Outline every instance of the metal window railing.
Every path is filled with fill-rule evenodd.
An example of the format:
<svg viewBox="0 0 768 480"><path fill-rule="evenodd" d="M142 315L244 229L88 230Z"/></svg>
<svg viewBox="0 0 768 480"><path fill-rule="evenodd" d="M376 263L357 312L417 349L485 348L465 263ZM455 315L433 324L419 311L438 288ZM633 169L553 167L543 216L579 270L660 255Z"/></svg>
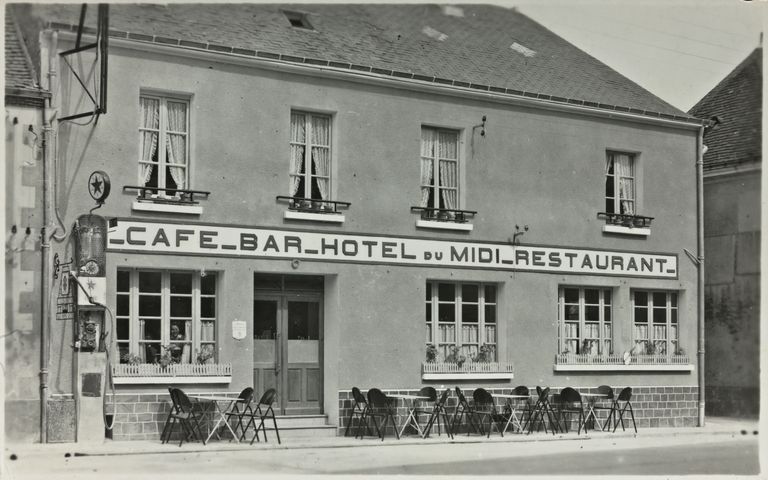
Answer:
<svg viewBox="0 0 768 480"><path fill-rule="evenodd" d="M612 354L608 355L596 355L567 353L565 354L557 354L555 358L555 363L559 365L622 365L626 364L623 355ZM690 358L686 355L676 355L631 355L629 364L642 365L686 365L690 364Z"/></svg>
<svg viewBox="0 0 768 480"><path fill-rule="evenodd" d="M288 201L288 206L289 210L311 213L332 214L339 214L339 208L349 208L352 204L349 202L328 200L324 200L289 196L277 196L275 200L282 201Z"/></svg>
<svg viewBox="0 0 768 480"><path fill-rule="evenodd" d="M460 365L455 362L426 362L422 364L423 366L423 373L513 373L513 364L510 362L465 362Z"/></svg>
<svg viewBox="0 0 768 480"><path fill-rule="evenodd" d="M207 191L183 189L173 189L157 187L143 186L124 186L122 191L135 191L138 193L137 200L160 203L181 204L199 204L198 198L202 196L206 198L211 194Z"/></svg>
<svg viewBox="0 0 768 480"><path fill-rule="evenodd" d="M606 219L606 223L610 225L624 226L631 228L650 228L653 217L637 215L621 214L605 212L599 212L597 217L602 217Z"/></svg>
<svg viewBox="0 0 768 480"><path fill-rule="evenodd" d="M230 363L222 364L202 364L191 363L187 364L173 364L165 366L158 364L117 364L112 366L112 372L114 377L193 377L216 376L231 376L232 372L232 367Z"/></svg>
<svg viewBox="0 0 768 480"><path fill-rule="evenodd" d="M463 223L468 222L470 218L477 214L477 211L453 209L445 209L429 207L411 206L411 212L420 212L422 220L442 221L446 222Z"/></svg>

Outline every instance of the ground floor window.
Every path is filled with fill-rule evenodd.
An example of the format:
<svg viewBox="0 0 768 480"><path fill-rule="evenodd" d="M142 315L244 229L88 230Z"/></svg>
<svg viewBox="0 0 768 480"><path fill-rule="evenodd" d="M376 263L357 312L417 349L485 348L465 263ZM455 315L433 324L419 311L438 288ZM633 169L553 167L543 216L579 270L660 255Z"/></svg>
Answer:
<svg viewBox="0 0 768 480"><path fill-rule="evenodd" d="M680 352L679 343L678 314L678 292L666 291L649 291L633 290L631 294L633 317L635 350L641 354L656 355L678 354Z"/></svg>
<svg viewBox="0 0 768 480"><path fill-rule="evenodd" d="M426 285L426 340L429 358L431 349L434 357L432 360L440 362L451 362L476 361L495 362L497 358L497 307L496 286L482 283L452 283L436 281L428 281Z"/></svg>
<svg viewBox="0 0 768 480"><path fill-rule="evenodd" d="M606 355L612 353L612 336L611 289L579 287L560 287L558 296L559 326L559 353L563 354L598 355Z"/></svg>
<svg viewBox="0 0 768 480"><path fill-rule="evenodd" d="M121 363L214 363L216 348L215 326L217 318L216 299L217 278L215 274L202 275L198 272L143 270L119 270L117 274L116 297L116 341Z"/></svg>

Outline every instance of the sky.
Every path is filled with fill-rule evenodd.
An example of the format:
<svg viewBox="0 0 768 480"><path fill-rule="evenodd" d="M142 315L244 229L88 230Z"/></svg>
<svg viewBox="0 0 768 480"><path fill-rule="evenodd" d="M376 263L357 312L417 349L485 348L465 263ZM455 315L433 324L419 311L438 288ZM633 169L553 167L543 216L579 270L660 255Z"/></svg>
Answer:
<svg viewBox="0 0 768 480"><path fill-rule="evenodd" d="M679 109L687 111L726 76L760 44L760 37L768 8L767 0L503 0L495 3L510 7L514 6L521 12Z"/></svg>

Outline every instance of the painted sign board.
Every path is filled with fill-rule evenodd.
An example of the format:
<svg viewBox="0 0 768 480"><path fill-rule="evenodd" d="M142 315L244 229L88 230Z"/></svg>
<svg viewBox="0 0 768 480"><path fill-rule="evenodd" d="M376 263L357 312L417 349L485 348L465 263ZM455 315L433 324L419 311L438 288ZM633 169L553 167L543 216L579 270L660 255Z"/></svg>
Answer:
<svg viewBox="0 0 768 480"><path fill-rule="evenodd" d="M293 259L322 261L503 270L659 278L677 278L678 258L676 254L617 251L580 248L527 245L513 245L507 242L482 242L374 235L301 231L270 228L191 224L158 223L144 221L120 220L112 222L108 232L108 251L215 256L231 256L268 259Z"/></svg>
<svg viewBox="0 0 768 480"><path fill-rule="evenodd" d="M234 320L232 322L232 335L234 339L241 340L246 338L246 321Z"/></svg>

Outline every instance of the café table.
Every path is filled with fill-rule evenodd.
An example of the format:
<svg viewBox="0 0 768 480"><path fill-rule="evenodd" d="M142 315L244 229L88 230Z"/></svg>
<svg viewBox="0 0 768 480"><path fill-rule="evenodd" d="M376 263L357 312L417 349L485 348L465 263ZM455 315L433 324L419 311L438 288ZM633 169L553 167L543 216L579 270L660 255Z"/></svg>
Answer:
<svg viewBox="0 0 768 480"><path fill-rule="evenodd" d="M608 398L608 395L603 393L583 393L579 392L582 397L587 399L588 412L585 416L584 421L585 427L589 421L590 417L592 417L593 421L591 425L592 429L595 430L594 425L596 423L602 431L603 426L601 425L599 420L596 415L594 408L596 402L600 399L604 399Z"/></svg>
<svg viewBox="0 0 768 480"><path fill-rule="evenodd" d="M417 420L415 414L416 409L415 404L416 401L429 401L430 397L425 396L402 394L387 394L388 398L405 400L411 402L406 419L402 425L399 435L402 436L404 431L409 425L415 428L419 434L423 437L424 433Z"/></svg>
<svg viewBox="0 0 768 480"><path fill-rule="evenodd" d="M239 439L230 425L226 418L225 413L231 410L232 406L238 402L242 402L242 399L238 397L229 397L218 395L189 395L189 398L193 399L198 403L203 405L203 418L210 417L211 422L214 418L216 422L210 430L207 437L203 443L205 444L210 440L215 432L217 439L221 438L217 432L222 422L232 434L235 441L239 443ZM220 406L224 405L223 410Z"/></svg>
<svg viewBox="0 0 768 480"><path fill-rule="evenodd" d="M522 432L522 425L519 419L516 414L515 404L512 402L513 400L528 399L530 398L530 395L502 394L493 394L494 397L499 398L503 398L507 400L506 404L510 409L510 416L505 425L503 432L507 432L506 431L509 425L513 420L517 425L519 432Z"/></svg>

